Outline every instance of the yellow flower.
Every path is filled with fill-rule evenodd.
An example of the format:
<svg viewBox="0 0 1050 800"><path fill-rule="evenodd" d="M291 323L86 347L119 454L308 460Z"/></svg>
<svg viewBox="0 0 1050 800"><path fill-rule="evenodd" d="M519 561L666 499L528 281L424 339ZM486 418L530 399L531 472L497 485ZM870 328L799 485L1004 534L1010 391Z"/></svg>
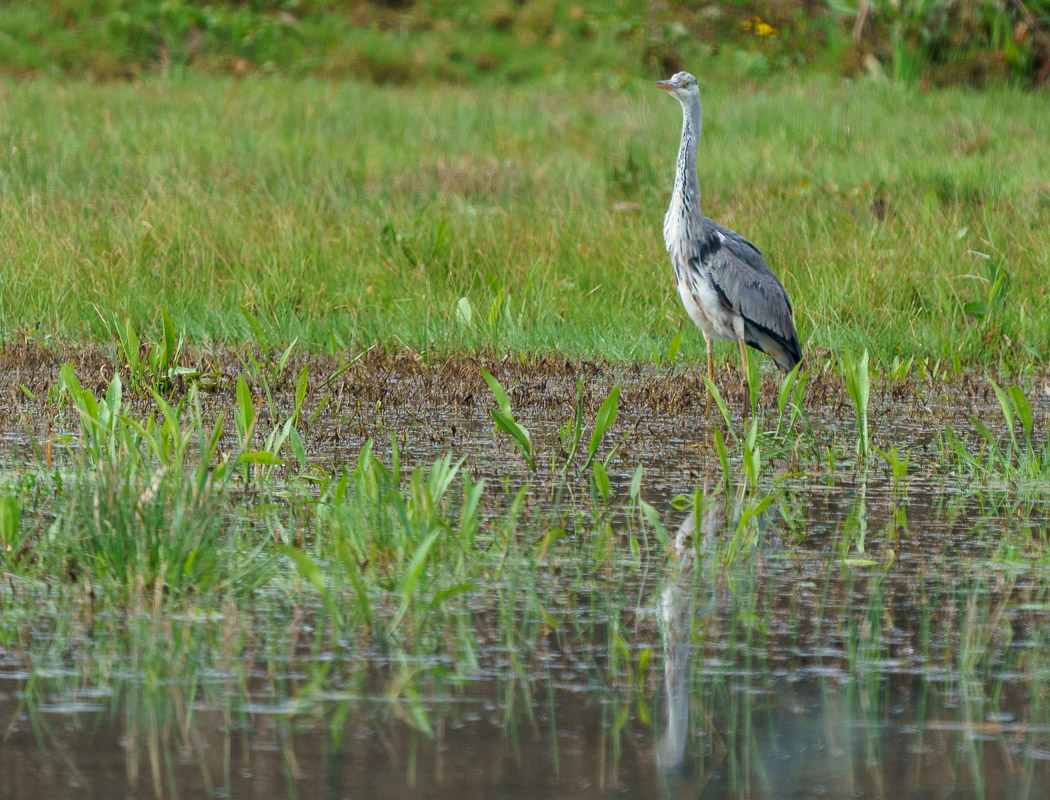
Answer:
<svg viewBox="0 0 1050 800"><path fill-rule="evenodd" d="M778 35L778 30L757 16L753 16L752 19L744 22L743 26L745 30L752 30L756 35L765 37Z"/></svg>

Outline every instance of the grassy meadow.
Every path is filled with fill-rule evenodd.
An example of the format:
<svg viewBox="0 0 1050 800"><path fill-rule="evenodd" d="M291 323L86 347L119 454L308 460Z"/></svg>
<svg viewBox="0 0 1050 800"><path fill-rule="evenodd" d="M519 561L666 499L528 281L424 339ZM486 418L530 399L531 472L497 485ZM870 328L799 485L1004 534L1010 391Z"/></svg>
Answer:
<svg viewBox="0 0 1050 800"><path fill-rule="evenodd" d="M163 307L191 343L209 346L246 341L251 333L239 309L246 306L265 324L270 342L335 352L377 344L441 353L480 348L517 352L554 350L619 360L660 361L680 328L686 357L702 354L702 341L681 310L660 235L681 125L678 105L641 79L616 87L584 80L548 84L400 87L274 78L242 80L195 75L114 85L46 80L5 84L0 123L0 331L5 339L114 341L124 321L157 336ZM725 78L702 81L705 119L699 166L705 213L752 239L765 253L791 295L804 348L867 349L878 362L915 358L947 359L958 366L1043 364L1050 330L1046 276L1050 270L1050 155L1042 138L1045 98L1016 89L923 91L905 85L813 75L758 84Z"/></svg>

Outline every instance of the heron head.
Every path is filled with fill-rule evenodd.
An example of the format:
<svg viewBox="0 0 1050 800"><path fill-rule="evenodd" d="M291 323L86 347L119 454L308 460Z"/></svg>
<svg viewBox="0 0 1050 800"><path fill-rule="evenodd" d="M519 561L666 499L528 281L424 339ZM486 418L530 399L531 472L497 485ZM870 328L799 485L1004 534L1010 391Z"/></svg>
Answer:
<svg viewBox="0 0 1050 800"><path fill-rule="evenodd" d="M667 80L658 81L653 84L657 87L666 90L682 102L699 97L699 92L696 78L692 74L683 71L677 73Z"/></svg>

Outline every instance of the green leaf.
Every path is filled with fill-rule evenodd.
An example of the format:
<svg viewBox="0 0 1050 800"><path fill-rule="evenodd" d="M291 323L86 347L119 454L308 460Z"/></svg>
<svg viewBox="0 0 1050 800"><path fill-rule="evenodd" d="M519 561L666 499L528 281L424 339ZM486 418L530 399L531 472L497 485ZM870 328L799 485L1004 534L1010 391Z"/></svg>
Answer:
<svg viewBox="0 0 1050 800"><path fill-rule="evenodd" d="M292 352L298 343L298 337L295 337L283 352L278 361L274 375L278 375L282 373Z"/></svg>
<svg viewBox="0 0 1050 800"><path fill-rule="evenodd" d="M535 464L529 431L509 417L497 410L492 410L490 414L498 427L511 435L519 445L521 451L531 469L535 471Z"/></svg>
<svg viewBox="0 0 1050 800"><path fill-rule="evenodd" d="M673 337L669 346L667 355L669 363L674 364L682 342L682 334L680 329Z"/></svg>
<svg viewBox="0 0 1050 800"><path fill-rule="evenodd" d="M611 489L609 478L606 469L600 461L594 463L593 470L593 474L595 485L604 501L608 502Z"/></svg>
<svg viewBox="0 0 1050 800"><path fill-rule="evenodd" d="M250 329L258 345L265 355L269 353L269 343L264 331L260 322L251 312L248 306L243 306L240 310Z"/></svg>
<svg viewBox="0 0 1050 800"><path fill-rule="evenodd" d="M294 427L290 429L289 436L293 453L298 461L301 470L305 470L307 457L305 446L300 434Z"/></svg>
<svg viewBox="0 0 1050 800"><path fill-rule="evenodd" d="M309 365L304 365L298 374L296 384L293 418L297 419L304 403L309 381Z"/></svg>
<svg viewBox="0 0 1050 800"><path fill-rule="evenodd" d="M494 396L499 410L506 416L513 419L513 415L510 408L510 403L505 391L499 383L497 379L482 367L481 372L484 379Z"/></svg>
<svg viewBox="0 0 1050 800"><path fill-rule="evenodd" d="M19 499L13 495L2 495L0 499L0 536L6 547L13 548L17 543L21 516Z"/></svg>
<svg viewBox="0 0 1050 800"><path fill-rule="evenodd" d="M996 384L994 380L988 379L995 393L1006 420L1011 438L1016 446L1015 431L1015 419L1012 406L1004 390Z"/></svg>
<svg viewBox="0 0 1050 800"><path fill-rule="evenodd" d="M717 426L713 426L712 431L715 447L717 453L723 470L723 481L727 487L731 481L731 476L728 452L721 431Z"/></svg>
<svg viewBox="0 0 1050 800"><path fill-rule="evenodd" d="M746 362L745 366L747 382L749 390L749 399L752 416L756 415L758 397L761 389L761 378L757 361L753 356L750 348L745 348Z"/></svg>
<svg viewBox="0 0 1050 800"><path fill-rule="evenodd" d="M847 393L853 401L858 433L857 449L862 457L866 459L871 452L868 424L868 408L870 396L869 359L868 352L865 348L859 361L854 361L852 354L848 350L843 353L841 361L841 371L846 384Z"/></svg>
<svg viewBox="0 0 1050 800"><path fill-rule="evenodd" d="M990 445L995 446L997 445L997 440L993 433L979 420L976 417L970 416L971 423L972 423L978 432Z"/></svg>
<svg viewBox="0 0 1050 800"><path fill-rule="evenodd" d="M158 372L165 371L170 367L176 351L177 342L174 324L168 312L162 307L160 310L162 320L163 340L163 351Z"/></svg>
<svg viewBox="0 0 1050 800"><path fill-rule="evenodd" d="M593 460L602 438L606 432L615 421L618 410L618 399L621 389L620 384L616 384L601 405L595 419L595 425L588 448L588 458L581 469L585 470Z"/></svg>
<svg viewBox="0 0 1050 800"><path fill-rule="evenodd" d="M787 374L783 378L778 392L777 401L778 416L782 417L786 409L788 399L791 394L791 390L794 384L794 380L801 366L801 361Z"/></svg>
<svg viewBox="0 0 1050 800"><path fill-rule="evenodd" d="M472 591L475 587L475 583L467 581L445 589L435 595L431 600L428 607L432 609L441 606L445 601L454 596Z"/></svg>
<svg viewBox="0 0 1050 800"><path fill-rule="evenodd" d="M258 464L274 466L279 466L285 462L276 455L268 451L252 451L243 453L236 460L236 464Z"/></svg>
<svg viewBox="0 0 1050 800"><path fill-rule="evenodd" d="M530 468L535 471L535 461L531 443L531 439L528 430L515 421L510 406L509 400L505 392L499 383L489 372L482 368L481 372L483 377L493 394L499 409L491 412L493 419L498 427L511 435L517 442Z"/></svg>
<svg viewBox="0 0 1050 800"><path fill-rule="evenodd" d="M327 592L322 571L318 566L309 556L298 549L278 542L277 547L280 552L292 560L302 578L314 586L323 597L327 600Z"/></svg>
<svg viewBox="0 0 1050 800"><path fill-rule="evenodd" d="M629 495L632 500L636 500L639 495L643 474L643 465L639 463L635 471L631 481Z"/></svg>
<svg viewBox="0 0 1050 800"><path fill-rule="evenodd" d="M108 417L109 425L112 427L120 413L122 402L122 383L118 374L114 374L106 393L105 401L108 413Z"/></svg>
<svg viewBox="0 0 1050 800"><path fill-rule="evenodd" d="M983 302L969 302L964 304L963 309L964 313L974 316L986 316L989 312L987 304Z"/></svg>
<svg viewBox="0 0 1050 800"><path fill-rule="evenodd" d="M467 327L471 325L473 310L469 300L465 295L458 300L456 311L456 317L459 323Z"/></svg>
<svg viewBox="0 0 1050 800"><path fill-rule="evenodd" d="M1027 398L1022 389L1016 385L1011 385L1007 390L1027 441L1031 437L1033 426L1033 417L1031 407Z"/></svg>
<svg viewBox="0 0 1050 800"><path fill-rule="evenodd" d="M140 350L140 343L136 332L130 319L127 319L122 329L118 326L123 352L127 361L133 383L136 381L139 372Z"/></svg>
<svg viewBox="0 0 1050 800"><path fill-rule="evenodd" d="M704 376L702 378L706 386L708 391L715 401L721 413L727 429L735 439L736 435L732 425L732 420L727 406L716 386L708 377Z"/></svg>
<svg viewBox="0 0 1050 800"><path fill-rule="evenodd" d="M653 506L642 499L640 502L640 508L645 519L650 523L659 542L665 549L668 545L669 541L669 534L662 522L659 514Z"/></svg>
<svg viewBox="0 0 1050 800"><path fill-rule="evenodd" d="M255 423L255 412L251 392L242 373L237 379L236 390L237 401L239 413L238 420L243 445L251 437Z"/></svg>

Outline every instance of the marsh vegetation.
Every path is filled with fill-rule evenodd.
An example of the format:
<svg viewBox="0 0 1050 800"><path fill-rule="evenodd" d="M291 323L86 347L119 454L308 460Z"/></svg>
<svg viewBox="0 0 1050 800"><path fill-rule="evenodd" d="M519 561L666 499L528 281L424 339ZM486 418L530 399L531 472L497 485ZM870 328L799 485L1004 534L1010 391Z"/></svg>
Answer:
<svg viewBox="0 0 1050 800"><path fill-rule="evenodd" d="M990 780L1037 797L1049 778L1042 765L1050 729L1044 710L1048 556L1046 410L1031 387L894 378L853 357L849 390L838 365L742 393L732 376L719 384L711 419L702 419L703 380L686 369L485 356L437 361L367 352L347 363L294 354L278 368L257 345L224 361L210 390L183 374L166 396L146 382L134 390L82 351L76 368L7 349L7 363L58 373L51 393L23 392L0 507L4 575L2 635L9 790L24 796L45 790L36 775L48 753L63 753L54 781L175 796L250 790L271 796L374 785L407 794L440 786L455 793L475 781L500 795L700 790L719 796L807 796L815 786L877 794L902 786L953 787L957 796L984 796ZM676 419L696 419L696 432L680 431ZM868 444L851 416L870 424ZM974 416L957 413L962 392Z"/></svg>

